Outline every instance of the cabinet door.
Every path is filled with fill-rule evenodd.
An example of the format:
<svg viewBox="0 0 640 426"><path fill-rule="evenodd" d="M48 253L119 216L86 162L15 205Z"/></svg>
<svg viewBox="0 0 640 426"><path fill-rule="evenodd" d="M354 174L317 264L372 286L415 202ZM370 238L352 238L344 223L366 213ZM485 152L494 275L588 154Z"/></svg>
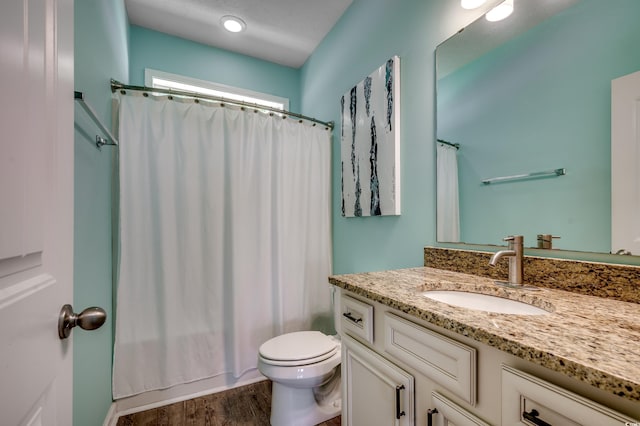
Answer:
<svg viewBox="0 0 640 426"><path fill-rule="evenodd" d="M458 425L471 426L492 426L488 423L487 423L472 413L437 392L432 392L432 399L435 409L430 411L427 417L428 419L427 425L432 426L432 424L441 424L445 426L454 426ZM434 416L442 416L442 423L438 423L431 418Z"/></svg>
<svg viewBox="0 0 640 426"><path fill-rule="evenodd" d="M342 358L343 424L349 426L414 426L414 377L375 352L345 335L342 341Z"/></svg>

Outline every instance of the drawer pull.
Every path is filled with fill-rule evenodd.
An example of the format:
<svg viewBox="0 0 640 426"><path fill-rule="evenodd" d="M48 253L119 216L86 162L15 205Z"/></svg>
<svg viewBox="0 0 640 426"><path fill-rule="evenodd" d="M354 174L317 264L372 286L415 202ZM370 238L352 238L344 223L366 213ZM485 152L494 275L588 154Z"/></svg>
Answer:
<svg viewBox="0 0 640 426"><path fill-rule="evenodd" d="M347 313L343 313L344 318L345 317L356 324L362 322L362 318L354 318L350 312L345 312Z"/></svg>
<svg viewBox="0 0 640 426"><path fill-rule="evenodd" d="M429 426L433 426L433 415L438 413L438 411L435 407L434 409L429 409L427 412L427 425Z"/></svg>
<svg viewBox="0 0 640 426"><path fill-rule="evenodd" d="M400 391L405 389L405 385L399 385L397 386L396 387L396 419L399 419L406 414L404 411L401 411L400 402Z"/></svg>
<svg viewBox="0 0 640 426"><path fill-rule="evenodd" d="M552 426L552 425L544 421L539 418L538 417L540 413L535 409L533 409L529 412L526 412L526 411L522 413L523 418L533 423L538 426Z"/></svg>

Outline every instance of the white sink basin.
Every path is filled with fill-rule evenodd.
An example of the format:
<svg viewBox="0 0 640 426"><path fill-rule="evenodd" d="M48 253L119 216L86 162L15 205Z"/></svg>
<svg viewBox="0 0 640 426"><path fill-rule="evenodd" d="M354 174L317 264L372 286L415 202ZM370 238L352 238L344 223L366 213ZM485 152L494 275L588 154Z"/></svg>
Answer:
<svg viewBox="0 0 640 426"><path fill-rule="evenodd" d="M470 292L460 291L433 290L421 293L425 297L448 304L469 309L496 313L524 315L540 315L549 314L549 312L543 309L523 302L507 299L501 297Z"/></svg>

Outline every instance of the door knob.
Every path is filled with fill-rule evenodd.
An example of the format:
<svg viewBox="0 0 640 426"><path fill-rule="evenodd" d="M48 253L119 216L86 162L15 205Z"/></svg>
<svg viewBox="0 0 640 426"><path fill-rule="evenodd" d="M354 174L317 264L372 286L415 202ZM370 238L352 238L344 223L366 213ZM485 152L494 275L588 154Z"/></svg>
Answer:
<svg viewBox="0 0 640 426"><path fill-rule="evenodd" d="M58 332L60 339L65 339L69 337L73 328L76 326L80 326L83 330L93 330L102 326L106 320L107 315L103 308L95 307L91 307L84 310L79 314L74 313L71 304L66 304L61 308L58 324Z"/></svg>

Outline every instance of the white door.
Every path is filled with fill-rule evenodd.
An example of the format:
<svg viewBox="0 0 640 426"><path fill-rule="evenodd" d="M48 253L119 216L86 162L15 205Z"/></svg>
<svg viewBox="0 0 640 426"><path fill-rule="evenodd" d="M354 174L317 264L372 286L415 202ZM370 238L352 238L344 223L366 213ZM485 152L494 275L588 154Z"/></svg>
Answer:
<svg viewBox="0 0 640 426"><path fill-rule="evenodd" d="M343 425L350 426L414 426L414 377L384 358L345 334L342 339L342 379Z"/></svg>
<svg viewBox="0 0 640 426"><path fill-rule="evenodd" d="M1 0L0 6L0 311L0 425L71 426L72 419L72 339L59 340L57 328L58 316L62 305L72 302L73 251L73 0Z"/></svg>
<svg viewBox="0 0 640 426"><path fill-rule="evenodd" d="M612 80L612 133L611 146L612 190L612 252L616 254L620 250L636 255L640 255L640 71Z"/></svg>

